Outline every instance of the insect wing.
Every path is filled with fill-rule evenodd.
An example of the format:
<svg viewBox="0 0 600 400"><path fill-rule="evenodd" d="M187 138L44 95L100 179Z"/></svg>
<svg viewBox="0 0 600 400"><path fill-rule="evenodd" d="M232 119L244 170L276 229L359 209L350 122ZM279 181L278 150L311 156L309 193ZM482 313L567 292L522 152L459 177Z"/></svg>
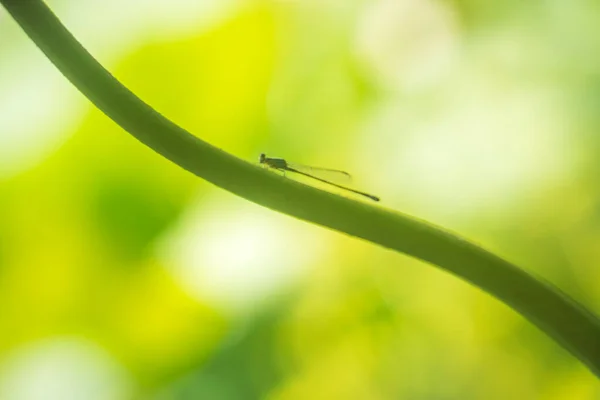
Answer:
<svg viewBox="0 0 600 400"><path fill-rule="evenodd" d="M352 181L352 178L350 174L344 171L339 170L307 166L298 164L288 163L289 167L304 173L327 181L339 183L348 183Z"/></svg>

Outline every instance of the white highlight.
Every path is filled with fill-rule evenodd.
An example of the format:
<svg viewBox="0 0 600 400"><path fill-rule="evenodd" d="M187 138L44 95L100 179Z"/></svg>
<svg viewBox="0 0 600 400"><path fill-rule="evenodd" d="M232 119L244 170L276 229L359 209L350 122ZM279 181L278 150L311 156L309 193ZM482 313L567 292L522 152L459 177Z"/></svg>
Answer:
<svg viewBox="0 0 600 400"><path fill-rule="evenodd" d="M567 179L577 164L577 146L569 139L568 122L552 92L534 88L514 89L490 87L480 80L473 86L452 92L452 101L440 102L444 108L424 109L413 109L404 102L382 110L365 129L371 132L379 132L368 140L376 141L369 153L378 154L379 186L391 188L396 196L406 204L413 202L421 209L425 208L439 214L450 214L458 217L484 210L510 207L514 202L525 201L531 193ZM464 79L457 84L466 86Z"/></svg>
<svg viewBox="0 0 600 400"><path fill-rule="evenodd" d="M208 300L230 311L246 311L257 306L297 282L305 268L321 256L320 246L311 227L246 202L223 200L206 204L183 221L166 239L160 251L165 263L172 266L172 270L183 286L193 295L202 300Z"/></svg>
<svg viewBox="0 0 600 400"><path fill-rule="evenodd" d="M387 87L394 87L406 90L422 88L438 83L448 75L455 63L459 53L458 39L459 33L455 16L451 8L443 2L431 0L379 0L369 5L360 22L356 43L357 52L383 81L382 84Z"/></svg>
<svg viewBox="0 0 600 400"><path fill-rule="evenodd" d="M0 398L7 400L126 400L131 393L131 382L123 369L100 348L93 344L80 339L63 338L42 341L17 350L5 361L0 369Z"/></svg>

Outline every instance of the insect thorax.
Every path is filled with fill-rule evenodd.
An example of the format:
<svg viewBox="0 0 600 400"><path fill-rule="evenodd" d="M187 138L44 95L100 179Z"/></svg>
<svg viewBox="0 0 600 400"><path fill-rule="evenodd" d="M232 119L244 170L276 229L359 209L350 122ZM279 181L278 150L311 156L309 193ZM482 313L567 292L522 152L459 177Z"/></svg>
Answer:
<svg viewBox="0 0 600 400"><path fill-rule="evenodd" d="M287 167L287 163L284 159L276 158L270 158L266 159L267 166L268 165L273 168L280 169L286 169Z"/></svg>

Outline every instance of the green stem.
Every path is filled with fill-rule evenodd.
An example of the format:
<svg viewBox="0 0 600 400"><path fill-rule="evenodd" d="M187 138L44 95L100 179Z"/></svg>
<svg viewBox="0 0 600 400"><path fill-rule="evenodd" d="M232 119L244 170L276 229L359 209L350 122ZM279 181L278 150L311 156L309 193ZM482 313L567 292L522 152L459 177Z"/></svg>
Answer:
<svg viewBox="0 0 600 400"><path fill-rule="evenodd" d="M197 138L158 113L128 90L96 61L69 32L41 0L0 0L3 5L33 41L68 79L104 113L140 141L176 164L217 186L253 202L288 215L345 233L415 257L440 267L464 279L491 294L520 313L572 353L600 377L600 320L582 306L549 284L528 274L514 265L455 235L429 224L395 212L335 195L267 172L250 163L237 158Z"/></svg>

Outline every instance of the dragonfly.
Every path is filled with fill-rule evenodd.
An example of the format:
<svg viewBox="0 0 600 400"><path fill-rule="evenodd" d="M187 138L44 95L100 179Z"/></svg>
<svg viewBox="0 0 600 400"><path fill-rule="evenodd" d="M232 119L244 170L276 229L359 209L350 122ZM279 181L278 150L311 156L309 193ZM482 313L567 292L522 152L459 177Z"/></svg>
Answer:
<svg viewBox="0 0 600 400"><path fill-rule="evenodd" d="M285 175L286 172L290 172L305 176L330 185L365 197L377 202L381 200L379 197L338 184L331 181L332 180L337 180L350 181L352 178L350 174L344 171L333 169L313 167L289 163L285 159L268 157L262 152L259 157L259 164L280 171ZM331 177L331 180L323 178L325 176Z"/></svg>

